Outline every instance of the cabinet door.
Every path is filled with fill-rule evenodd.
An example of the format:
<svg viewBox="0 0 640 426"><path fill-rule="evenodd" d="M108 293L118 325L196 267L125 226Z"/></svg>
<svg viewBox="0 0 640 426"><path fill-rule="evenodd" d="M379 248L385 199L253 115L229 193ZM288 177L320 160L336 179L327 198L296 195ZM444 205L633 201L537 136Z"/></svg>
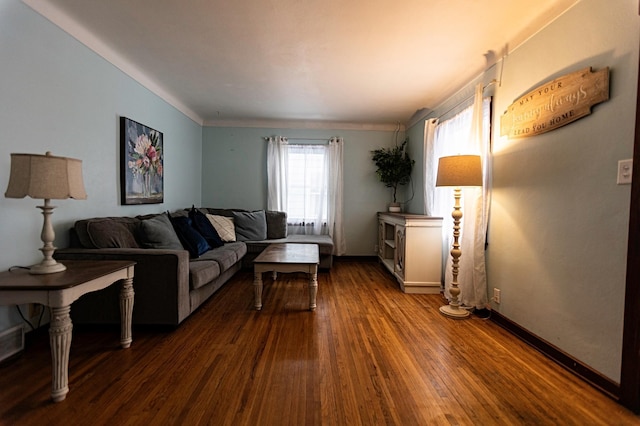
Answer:
<svg viewBox="0 0 640 426"><path fill-rule="evenodd" d="M394 268L397 275L402 279L404 279L405 263L405 257L406 227L397 225L395 231L395 247L396 247L394 260L395 266Z"/></svg>

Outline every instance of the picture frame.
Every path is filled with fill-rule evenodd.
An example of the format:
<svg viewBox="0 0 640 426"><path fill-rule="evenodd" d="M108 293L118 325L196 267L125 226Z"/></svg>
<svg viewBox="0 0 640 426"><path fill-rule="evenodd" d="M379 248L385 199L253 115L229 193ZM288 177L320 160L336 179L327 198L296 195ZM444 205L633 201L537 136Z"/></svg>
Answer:
<svg viewBox="0 0 640 426"><path fill-rule="evenodd" d="M121 186L121 201L123 205L155 204L163 203L164 199L163 185L164 167L163 133L126 117L120 117L120 142L121 162L120 166Z"/></svg>

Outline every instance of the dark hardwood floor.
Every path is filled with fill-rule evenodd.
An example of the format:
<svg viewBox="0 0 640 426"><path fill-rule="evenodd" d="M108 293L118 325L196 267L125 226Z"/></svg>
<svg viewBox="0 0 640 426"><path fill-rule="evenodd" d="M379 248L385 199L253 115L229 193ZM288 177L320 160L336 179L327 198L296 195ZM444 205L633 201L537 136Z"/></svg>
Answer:
<svg viewBox="0 0 640 426"><path fill-rule="evenodd" d="M118 349L119 328L74 328L69 374L70 391L65 402L50 403L51 363L46 330L35 332L22 356L0 365L0 425L126 425L198 425L621 425L640 424L640 418L508 333L493 322L474 317L467 320L451 320L437 312L442 302L440 295L408 295L401 292L390 275L375 262L338 261L330 273L319 273L318 310L309 313L306 277L301 274L281 274L275 284L265 275L262 312L253 311L252 272L242 271L176 330L135 327L131 349Z"/></svg>

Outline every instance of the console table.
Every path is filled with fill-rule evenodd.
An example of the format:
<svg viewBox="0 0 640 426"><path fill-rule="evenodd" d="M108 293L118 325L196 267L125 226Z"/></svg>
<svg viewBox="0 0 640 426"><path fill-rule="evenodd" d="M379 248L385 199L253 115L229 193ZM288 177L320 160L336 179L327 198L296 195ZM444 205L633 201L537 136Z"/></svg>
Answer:
<svg viewBox="0 0 640 426"><path fill-rule="evenodd" d="M132 343L131 325L134 297L133 284L135 262L127 261L63 261L67 269L62 272L40 275L33 275L24 269L16 269L0 273L0 303L7 305L31 303L37 303L50 307L51 319L49 331L52 357L52 389L51 398L56 402L64 400L68 392L68 374L69 356L73 326L70 315L70 307L73 302L86 293L103 289L122 279L120 295L121 323L121 336L120 343L123 348L128 348Z"/></svg>
<svg viewBox="0 0 640 426"><path fill-rule="evenodd" d="M378 256L383 265L393 274L400 285L401 290L406 293L438 294L441 288L442 258L442 218L414 214L378 212L379 229L378 234Z"/></svg>

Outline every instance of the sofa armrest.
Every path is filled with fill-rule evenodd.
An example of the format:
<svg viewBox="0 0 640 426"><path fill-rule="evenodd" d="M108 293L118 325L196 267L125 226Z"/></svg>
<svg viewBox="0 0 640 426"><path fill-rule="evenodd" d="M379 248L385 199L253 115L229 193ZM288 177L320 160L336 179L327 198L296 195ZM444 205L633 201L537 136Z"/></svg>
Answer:
<svg viewBox="0 0 640 426"><path fill-rule="evenodd" d="M190 314L189 281L189 253L185 250L145 249L141 248L112 248L100 249L69 248L56 250L54 257L63 264L65 260L130 260L136 262L133 284L135 294L133 316L133 324L154 324L177 325ZM88 323L119 323L120 319L117 294L118 286L111 286L103 291L89 294L77 301L72 307L73 320Z"/></svg>

